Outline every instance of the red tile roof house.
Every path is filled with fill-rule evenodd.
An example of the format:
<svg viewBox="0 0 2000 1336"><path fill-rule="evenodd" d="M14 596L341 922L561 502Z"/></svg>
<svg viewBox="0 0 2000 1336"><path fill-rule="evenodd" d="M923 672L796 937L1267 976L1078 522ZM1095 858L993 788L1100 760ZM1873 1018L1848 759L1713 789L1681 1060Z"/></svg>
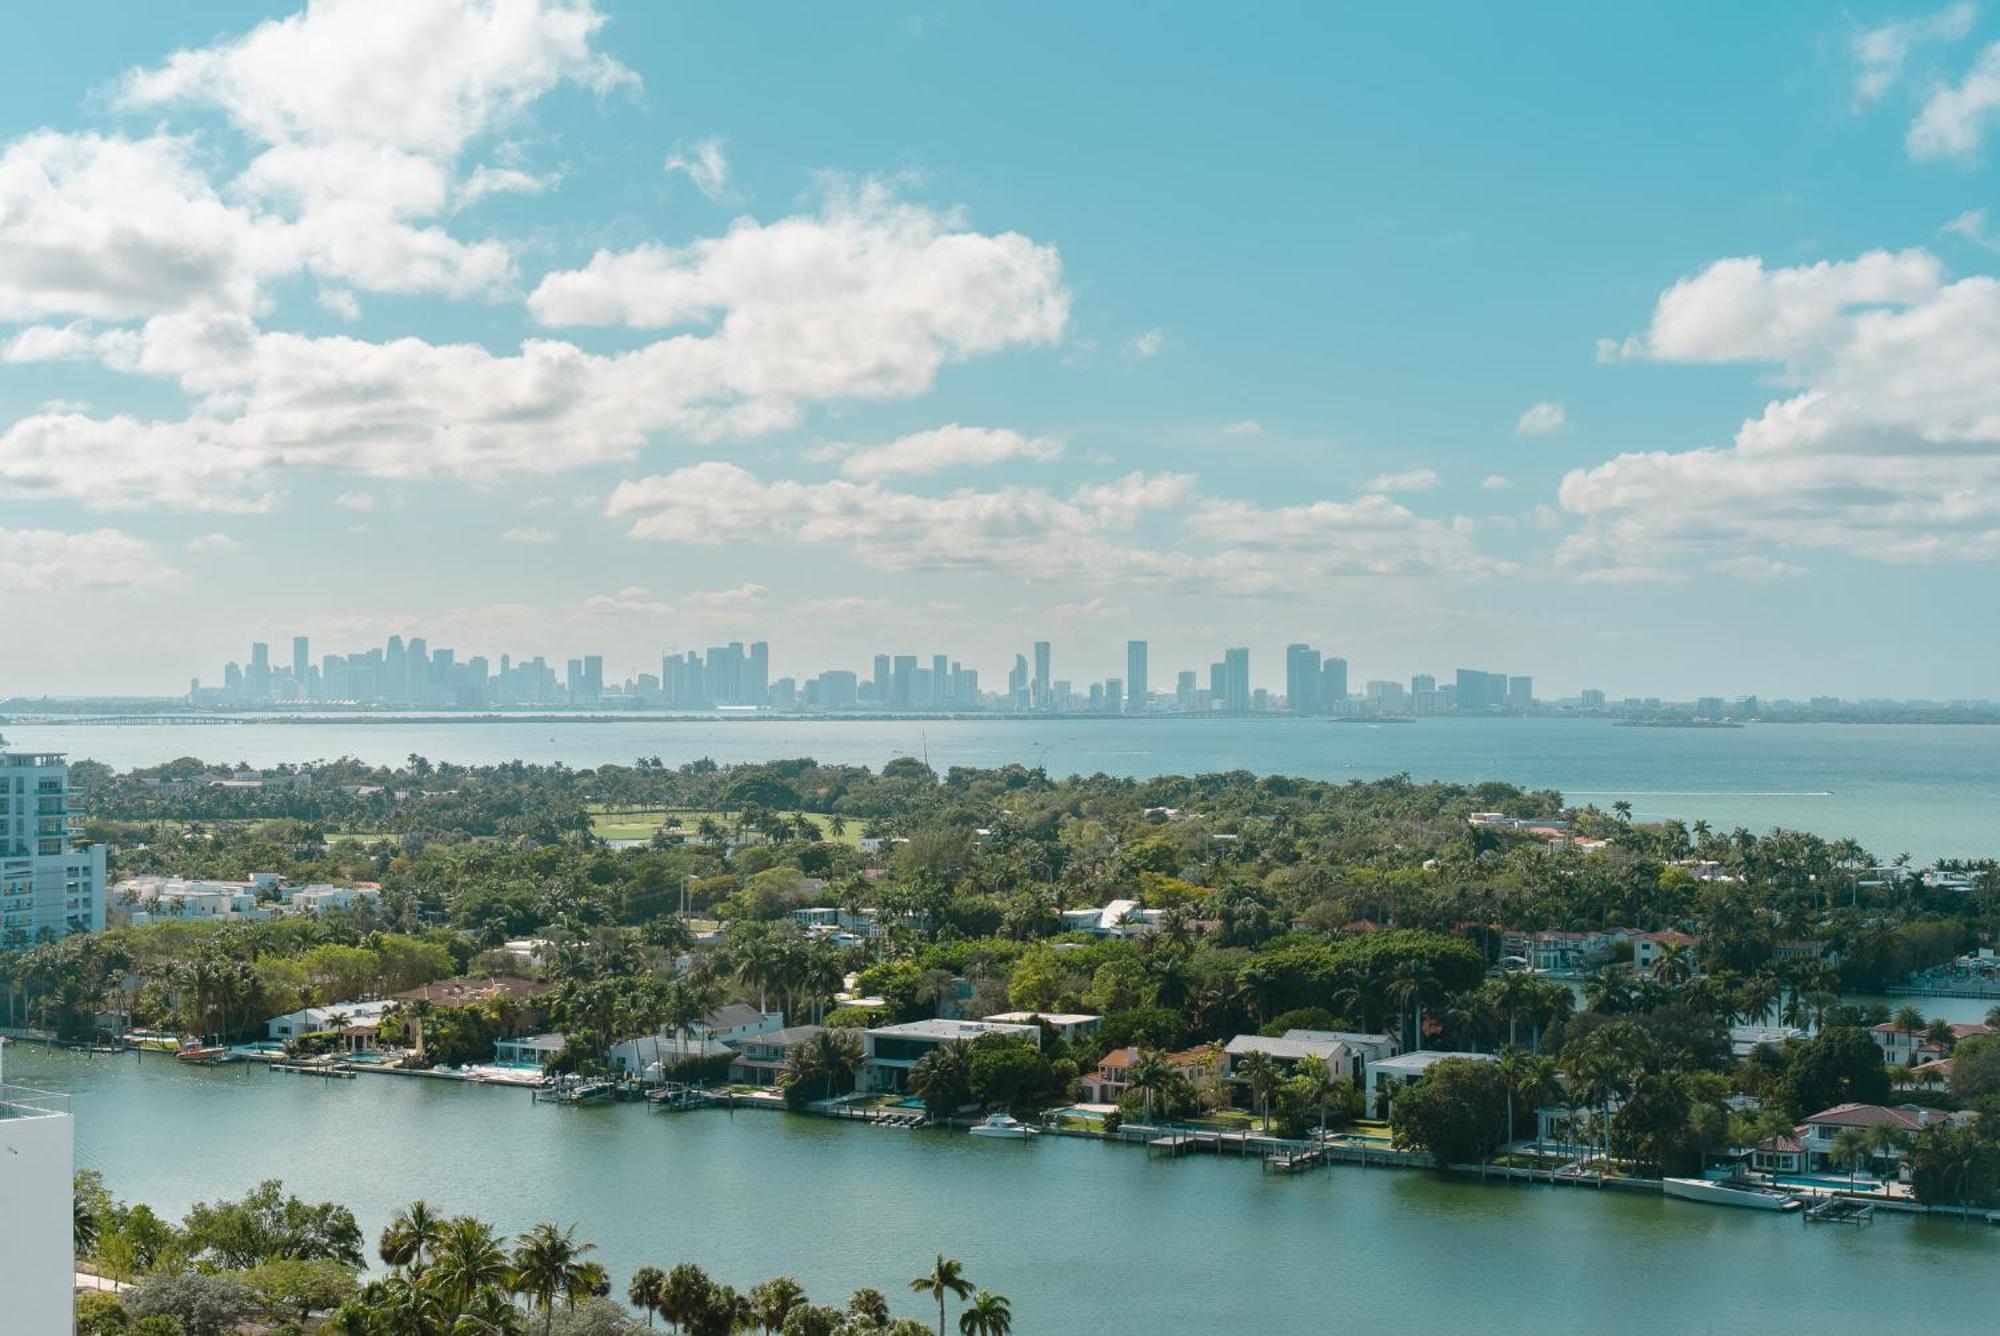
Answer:
<svg viewBox="0 0 2000 1336"><path fill-rule="evenodd" d="M1943 1112L1914 1105L1888 1106L1857 1103L1844 1103L1812 1115L1796 1129L1797 1138L1805 1154L1807 1171L1841 1171L1847 1167L1832 1162L1834 1139L1844 1130L1852 1129L1864 1132L1877 1127L1887 1127L1910 1140L1924 1126L1947 1117ZM1902 1151L1891 1151L1887 1157L1900 1165Z"/></svg>
<svg viewBox="0 0 2000 1336"><path fill-rule="evenodd" d="M1913 1068L1946 1056L1946 1050L1923 1031L1911 1031L1900 1028L1892 1022L1883 1022L1871 1027L1871 1033L1883 1051L1885 1063ZM1951 1025L1954 1044L1968 1038L1992 1034L1992 1027L1976 1023L1962 1023Z"/></svg>
<svg viewBox="0 0 2000 1336"><path fill-rule="evenodd" d="M1796 1136L1773 1136L1757 1143L1751 1150L1751 1167L1759 1172L1783 1174L1798 1174L1806 1171L1806 1154L1803 1144Z"/></svg>
<svg viewBox="0 0 2000 1336"><path fill-rule="evenodd" d="M1082 1101L1086 1103L1116 1103L1130 1088L1131 1071L1140 1056L1137 1048L1125 1047L1112 1050L1099 1063L1095 1071L1080 1078ZM1216 1085L1221 1062L1218 1050L1213 1045L1205 1045L1179 1052L1161 1055L1175 1072L1187 1078L1206 1098Z"/></svg>

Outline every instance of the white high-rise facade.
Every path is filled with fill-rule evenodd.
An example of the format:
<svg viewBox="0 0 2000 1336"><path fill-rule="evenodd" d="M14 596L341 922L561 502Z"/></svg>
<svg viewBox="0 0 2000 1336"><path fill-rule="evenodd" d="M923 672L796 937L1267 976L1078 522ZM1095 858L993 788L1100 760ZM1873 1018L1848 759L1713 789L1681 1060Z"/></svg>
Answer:
<svg viewBox="0 0 2000 1336"><path fill-rule="evenodd" d="M0 1329L10 1332L59 1334L72 1332L75 1277L73 1242L73 1123L65 1097L0 1084Z"/></svg>
<svg viewBox="0 0 2000 1336"><path fill-rule="evenodd" d="M71 848L72 818L68 765L61 754L0 752L0 946L13 947L104 927L106 865L103 845Z"/></svg>

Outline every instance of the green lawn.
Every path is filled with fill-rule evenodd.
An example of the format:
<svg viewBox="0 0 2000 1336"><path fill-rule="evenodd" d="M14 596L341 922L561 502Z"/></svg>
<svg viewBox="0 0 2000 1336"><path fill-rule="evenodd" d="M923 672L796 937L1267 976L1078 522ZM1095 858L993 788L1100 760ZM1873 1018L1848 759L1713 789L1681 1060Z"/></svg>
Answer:
<svg viewBox="0 0 2000 1336"><path fill-rule="evenodd" d="M619 808L605 803L591 806L593 835L605 840L649 840L661 828L680 833L691 841L697 838L701 820L710 819L727 830L733 827L736 813L730 811L662 808ZM793 818L803 814L818 828L822 839L852 846L860 839L864 823L854 820L847 821L843 832L837 837L830 828L831 818L822 814L790 813Z"/></svg>

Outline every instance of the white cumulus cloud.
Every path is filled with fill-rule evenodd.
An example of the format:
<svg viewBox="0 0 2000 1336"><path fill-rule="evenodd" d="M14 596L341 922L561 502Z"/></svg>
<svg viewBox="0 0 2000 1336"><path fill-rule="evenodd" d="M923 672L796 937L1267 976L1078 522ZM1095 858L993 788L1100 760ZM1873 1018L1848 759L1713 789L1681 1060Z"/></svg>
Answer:
<svg viewBox="0 0 2000 1336"><path fill-rule="evenodd" d="M1051 438L1028 437L1014 430L971 427L953 424L907 435L881 446L854 448L842 451L841 473L854 478L930 475L954 468L986 466L1017 459L1045 462L1061 457L1063 442Z"/></svg>
<svg viewBox="0 0 2000 1336"><path fill-rule="evenodd" d="M730 164L722 141L719 137L708 137L679 148L669 155L664 164L666 171L684 173L704 197L717 201L727 198L729 191Z"/></svg>
<svg viewBox="0 0 2000 1336"><path fill-rule="evenodd" d="M1522 413L1514 426L1514 434L1518 437L1538 437L1553 433L1561 429L1567 422L1566 411L1562 404L1551 401L1541 401L1534 404Z"/></svg>

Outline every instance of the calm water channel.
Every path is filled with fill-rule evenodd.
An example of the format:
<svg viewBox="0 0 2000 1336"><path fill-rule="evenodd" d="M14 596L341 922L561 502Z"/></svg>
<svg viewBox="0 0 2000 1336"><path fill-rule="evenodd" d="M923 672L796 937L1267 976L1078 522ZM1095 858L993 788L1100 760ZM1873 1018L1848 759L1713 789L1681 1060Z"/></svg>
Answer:
<svg viewBox="0 0 2000 1336"><path fill-rule="evenodd" d="M1370 779L1403 772L1423 780L1498 780L1559 789L1575 802L1631 801L1637 819L1706 819L1719 830L1780 826L1854 838L1884 857L1906 850L1921 860L2000 854L2000 726L1797 724L1714 730L1623 728L1598 719L1446 719L1377 726L1294 719L930 720L683 719L532 722L404 717L376 724L342 718L316 723L85 726L19 722L0 728L14 746L94 758L122 768L189 756L264 765L346 755L377 763L397 763L412 752L471 765L521 759L586 766L656 755L672 766L706 756L722 762L810 756L824 761L878 766L897 755L927 756L936 767L1042 764L1055 773L1145 776L1241 768L1333 780Z"/></svg>
<svg viewBox="0 0 2000 1336"><path fill-rule="evenodd" d="M621 1283L637 1265L694 1259L735 1284L788 1272L823 1300L875 1283L913 1317L923 1312L901 1284L940 1249L963 1260L976 1281L1010 1297L1022 1336L1064 1333L1480 1332L1796 1332L1990 1331L2000 1306L2000 1229L1889 1216L1864 1229L1613 1192L1446 1182L1422 1172L1339 1167L1285 1179L1238 1160L1151 1161L1138 1150L1049 1137L1034 1143L982 1142L957 1133L889 1131L767 1112L657 1114L635 1105L576 1110L533 1105L526 1093L380 1075L336 1083L242 1067L192 1071L158 1057L70 1055L21 1045L9 1049L8 1079L73 1094L80 1165L101 1170L116 1193L179 1214L195 1199L237 1193L270 1176L305 1196L350 1202L372 1238L394 1208L417 1195L515 1230L546 1217L578 1222Z"/></svg>

